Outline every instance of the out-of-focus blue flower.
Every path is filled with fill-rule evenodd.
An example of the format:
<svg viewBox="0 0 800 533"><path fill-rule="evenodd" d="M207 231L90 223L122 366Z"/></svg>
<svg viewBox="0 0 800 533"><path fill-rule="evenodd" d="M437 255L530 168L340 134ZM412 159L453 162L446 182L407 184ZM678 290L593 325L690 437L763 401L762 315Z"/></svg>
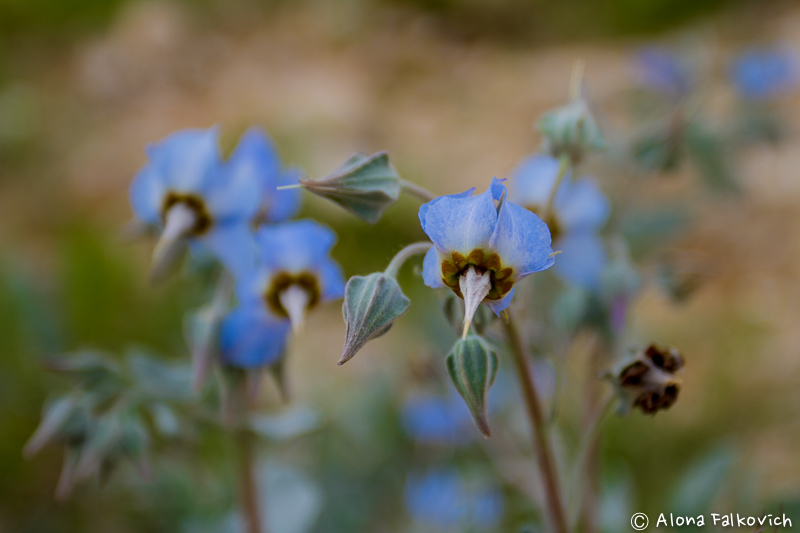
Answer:
<svg viewBox="0 0 800 533"><path fill-rule="evenodd" d="M678 99L690 91L694 82L692 70L684 59L666 50L654 47L642 49L637 55L636 61L641 81L645 86L656 91L664 93L673 98Z"/></svg>
<svg viewBox="0 0 800 533"><path fill-rule="evenodd" d="M289 320L273 315L263 306L240 306L231 311L223 320L220 331L220 349L222 360L226 365L243 368L258 368L273 365L282 359L287 345L291 326Z"/></svg>
<svg viewBox="0 0 800 533"><path fill-rule="evenodd" d="M419 216L423 231L429 236L434 245L425 257L423 265L423 278L426 285L433 288L448 287L465 300L465 332L479 303L485 303L497 313L508 307L513 296L515 283L532 273L547 269L553 264L550 233L547 227L535 214L508 200L505 184L495 178L487 192L472 197L473 189L458 194L439 197L421 206Z"/></svg>
<svg viewBox="0 0 800 533"><path fill-rule="evenodd" d="M445 396L429 394L416 394L407 399L403 407L402 414L403 426L407 434L418 442L426 444L439 444L454 445L466 442L470 439L473 433L471 415L462 401L453 394Z"/></svg>
<svg viewBox="0 0 800 533"><path fill-rule="evenodd" d="M260 203L255 218L256 224L282 222L293 217L299 210L302 192L297 188L278 190L278 186L296 184L302 176L302 172L296 168L282 169L279 155L266 133L257 128L251 128L242 135L236 148L227 162L224 169L228 179L234 182L251 180L261 185Z"/></svg>
<svg viewBox="0 0 800 533"><path fill-rule="evenodd" d="M173 255L174 244L186 239L213 252L234 275L239 275L253 266L254 250L248 225L258 210L261 187L247 172L229 175L223 169L218 143L218 129L213 127L208 129L190 129L173 133L161 141L147 147L148 162L135 176L130 189L130 200L135 216L146 224L164 229L154 255L154 270L161 270Z"/></svg>
<svg viewBox="0 0 800 533"><path fill-rule="evenodd" d="M466 526L488 530L496 526L502 518L504 509L503 497L495 487L472 487L466 484L460 474L455 469L434 469L419 475L409 476L405 491L405 501L407 510L415 520L445 530L455 530Z"/></svg>
<svg viewBox="0 0 800 533"><path fill-rule="evenodd" d="M230 364L241 366L266 366L278 361L282 355L290 326L297 330L302 327L306 313L320 303L343 297L344 279L340 268L328 255L336 240L336 234L310 219L261 227L255 234L258 266L238 279L236 290L239 307L230 314L223 323L221 333L223 359Z"/></svg>
<svg viewBox="0 0 800 533"><path fill-rule="evenodd" d="M731 68L731 76L739 92L746 98L757 100L769 99L794 88L798 80L798 67L796 58L790 51L777 49L767 49L757 50L753 49L741 54L734 62Z"/></svg>
<svg viewBox="0 0 800 533"><path fill-rule="evenodd" d="M562 181L556 193L546 221L551 231L555 248L561 251L555 266L556 272L567 282L584 289L598 289L606 258L603 243L598 233L607 220L610 212L609 201L592 179L583 177L574 181L568 174ZM510 199L535 213L541 213L547 205L559 171L559 161L547 155L533 155L522 161L513 172L510 185Z"/></svg>

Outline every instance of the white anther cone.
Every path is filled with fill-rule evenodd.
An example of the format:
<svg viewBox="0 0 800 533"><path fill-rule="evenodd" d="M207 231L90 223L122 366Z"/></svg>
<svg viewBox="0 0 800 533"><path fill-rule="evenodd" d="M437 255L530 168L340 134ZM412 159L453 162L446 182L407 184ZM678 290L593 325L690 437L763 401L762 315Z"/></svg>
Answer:
<svg viewBox="0 0 800 533"><path fill-rule="evenodd" d="M279 294L279 300L281 305L288 315L290 320L293 331L296 335L302 332L304 325L306 313L309 302L309 295L307 291L298 285L291 285Z"/></svg>
<svg viewBox="0 0 800 533"><path fill-rule="evenodd" d="M491 288L491 279L488 271L479 273L474 266L470 266L466 271L461 274L459 281L459 286L465 303L464 326L462 338L466 338L474 315L478 307L488 294Z"/></svg>
<svg viewBox="0 0 800 533"><path fill-rule="evenodd" d="M196 224L197 214L188 206L179 202L169 208L166 213L164 229L154 249L150 275L151 281L158 281L162 279L174 262L180 255L185 245L184 239Z"/></svg>

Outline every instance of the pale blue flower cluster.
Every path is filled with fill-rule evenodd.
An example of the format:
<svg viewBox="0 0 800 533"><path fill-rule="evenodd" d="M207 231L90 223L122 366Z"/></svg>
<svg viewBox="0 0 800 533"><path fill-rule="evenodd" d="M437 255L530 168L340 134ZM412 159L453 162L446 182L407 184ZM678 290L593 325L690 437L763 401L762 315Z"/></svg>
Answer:
<svg viewBox="0 0 800 533"><path fill-rule="evenodd" d="M649 47L640 51L637 55L637 65L641 83L652 90L662 93L671 98L678 99L689 93L695 83L693 70L686 59L667 50L655 47Z"/></svg>
<svg viewBox="0 0 800 533"><path fill-rule="evenodd" d="M222 321L220 347L223 361L230 365L244 367L263 367L277 362L283 356L292 324L299 327L307 311L321 302L342 297L344 282L340 269L327 255L337 238L332 231L310 220L286 222L299 211L301 192L297 189L278 190L279 186L297 182L300 170L283 168L276 150L265 133L257 129L248 130L240 139L230 158L223 160L219 147L219 130L213 127L208 129L185 130L174 133L147 148L148 162L137 174L131 186L130 198L133 211L139 220L162 231L153 262L164 261L158 250L183 242L211 252L237 281L238 306Z"/></svg>
<svg viewBox="0 0 800 533"><path fill-rule="evenodd" d="M610 203L592 178L582 177L574 180L568 171L553 194L553 189L558 179L560 164L555 158L541 154L525 158L513 171L509 186L511 200L536 213L548 210L546 221L553 235L553 247L559 252L555 267L556 272L565 282L583 289L592 290L598 289L606 259L605 249L599 233L610 214Z"/></svg>
<svg viewBox="0 0 800 533"><path fill-rule="evenodd" d="M403 428L410 437L420 443L438 445L456 445L469 442L474 434L473 424L469 411L462 400L454 393L447 395L436 395L428 393L418 393L408 398L403 406L402 415Z"/></svg>
<svg viewBox="0 0 800 533"><path fill-rule="evenodd" d="M753 100L766 100L787 92L796 87L798 80L798 66L797 59L790 51L778 49L751 49L740 55L733 63L731 69L731 76L736 87L743 97Z"/></svg>
<svg viewBox="0 0 800 533"><path fill-rule="evenodd" d="M504 511L504 501L501 493L494 486L469 486L463 477L457 470L450 468L437 468L415 475L411 475L406 483L405 494L406 508L415 521L447 531L464 531L465 527L472 531L493 531L502 519Z"/></svg>

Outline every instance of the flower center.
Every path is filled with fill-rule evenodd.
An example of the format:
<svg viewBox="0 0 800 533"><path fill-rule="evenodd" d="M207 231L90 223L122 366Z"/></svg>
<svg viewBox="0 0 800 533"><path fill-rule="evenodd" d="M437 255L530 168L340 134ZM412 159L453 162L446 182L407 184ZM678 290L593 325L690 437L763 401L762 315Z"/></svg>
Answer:
<svg viewBox="0 0 800 533"><path fill-rule="evenodd" d="M212 225L212 219L205 206L205 204L201 197L190 193L186 194L173 192L168 192L164 200L161 212L162 217L162 221L166 221L168 210L178 204L182 204L187 207L193 212L195 220L193 225L189 232L190 235L195 236L200 235L207 231Z"/></svg>
<svg viewBox="0 0 800 533"><path fill-rule="evenodd" d="M513 283L512 276L514 272L512 267L503 267L500 259L497 253L487 253L480 249L475 249L465 257L457 252L452 252L449 258L445 258L441 264L442 279L443 283L454 291L459 297L464 298L460 286L460 278L471 266L480 274L488 272L490 276L491 287L485 299L500 300L511 290Z"/></svg>
<svg viewBox="0 0 800 533"><path fill-rule="evenodd" d="M307 293L307 309L310 309L316 305L320 298L320 290L316 275L310 272L291 273L285 272L277 272L272 278L270 285L264 293L264 299L270 309L279 316L288 317L290 316L289 310L285 308L281 300L281 295L292 287L298 287Z"/></svg>

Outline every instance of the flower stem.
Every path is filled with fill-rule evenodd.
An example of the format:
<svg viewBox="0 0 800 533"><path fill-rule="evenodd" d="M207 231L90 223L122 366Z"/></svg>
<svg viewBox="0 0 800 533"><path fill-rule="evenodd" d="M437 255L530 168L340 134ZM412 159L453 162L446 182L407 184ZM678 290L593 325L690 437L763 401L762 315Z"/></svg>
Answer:
<svg viewBox="0 0 800 533"><path fill-rule="evenodd" d="M540 470L544 478L544 488L549 512L555 533L568 533L568 527L553 453L547 435L544 418L540 402L527 360L527 356L518 330L509 312L508 320L504 322L505 331L510 345L525 403L531 423Z"/></svg>
<svg viewBox="0 0 800 533"><path fill-rule="evenodd" d="M416 197L424 202L428 202L436 198L434 194L417 184L407 180L401 178L400 182L403 191Z"/></svg>
<svg viewBox="0 0 800 533"><path fill-rule="evenodd" d="M547 203L545 205L540 217L546 224L549 219L552 212L554 201L558 190L566 175L569 168L569 156L566 154L562 154L559 158L559 168L558 173L548 197Z"/></svg>
<svg viewBox="0 0 800 533"><path fill-rule="evenodd" d="M432 242L420 242L411 244L405 247L395 255L387 267L384 272L387 276L396 277L403 264L412 256L425 253L432 247Z"/></svg>
<svg viewBox="0 0 800 533"><path fill-rule="evenodd" d="M596 459L597 445L599 441L600 433L604 421L616 405L616 397L612 394L600 403L600 407L596 409L583 435L575 462L572 482L572 498L570 505L571 524L576 525L579 519L581 504L581 499L584 494L581 490L581 480L585 478L584 474L592 467L592 461ZM589 482L593 481L589 475Z"/></svg>
<svg viewBox="0 0 800 533"><path fill-rule="evenodd" d="M255 467L254 446L254 436L249 430L241 429L236 434L239 448L240 476L240 498L242 509L242 513L247 533L265 533L261 520L261 512L259 502L258 488L254 474Z"/></svg>

